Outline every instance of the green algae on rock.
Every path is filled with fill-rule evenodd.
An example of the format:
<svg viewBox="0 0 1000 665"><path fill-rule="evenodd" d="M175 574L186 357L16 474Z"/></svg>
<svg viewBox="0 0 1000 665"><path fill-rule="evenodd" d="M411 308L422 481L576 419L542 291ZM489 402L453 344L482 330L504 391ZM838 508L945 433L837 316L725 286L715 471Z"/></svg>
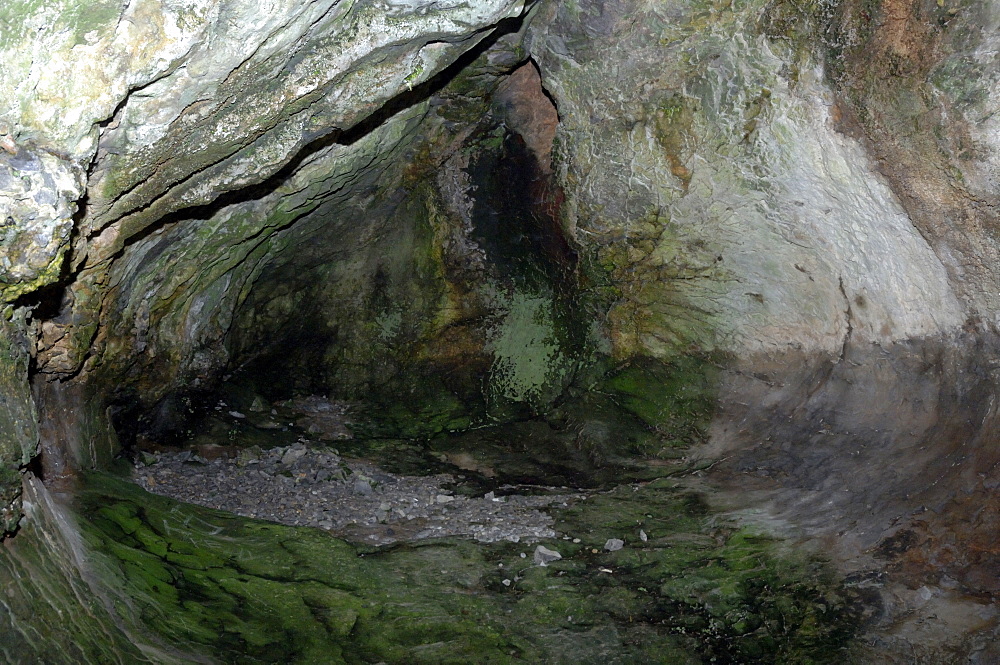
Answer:
<svg viewBox="0 0 1000 665"><path fill-rule="evenodd" d="M131 630L150 634L174 646L226 661L246 659L250 662L442 663L601 662L704 662L713 658L760 662L841 662L855 623L850 597L819 561L799 557L770 537L734 527L714 516L697 494L666 482L602 492L556 515L560 528L580 539L545 542L564 556L542 568L521 557L524 544L479 545L467 540L445 539L376 550L347 544L317 530L279 526L183 504L152 495L108 475L91 475L79 500L79 519L96 571L109 584ZM607 538L625 536L628 547L615 552L602 551Z"/></svg>
<svg viewBox="0 0 1000 665"><path fill-rule="evenodd" d="M0 609L0 659L7 663L50 663L54 665L76 665L82 663L99 663L111 665L127 665L151 663L169 665L192 662L173 648L162 645L144 647L123 629L118 612L127 613L127 606L113 607L101 587L96 587L81 557L86 557L75 525L67 515L66 510L36 479L32 478L25 483L25 519L17 536L4 542L0 554L0 585L5 599Z"/></svg>

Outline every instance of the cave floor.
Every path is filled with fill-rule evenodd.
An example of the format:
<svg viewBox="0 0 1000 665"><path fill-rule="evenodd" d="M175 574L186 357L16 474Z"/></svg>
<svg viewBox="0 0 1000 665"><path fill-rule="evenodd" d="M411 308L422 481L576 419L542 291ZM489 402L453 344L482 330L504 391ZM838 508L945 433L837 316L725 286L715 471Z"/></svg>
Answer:
<svg viewBox="0 0 1000 665"><path fill-rule="evenodd" d="M556 538L552 517L540 510L553 505L564 507L587 496L567 488L502 485L477 497L475 484L465 484L466 474L401 475L391 473L365 460L343 458L335 448L317 448L305 439L287 447L241 449L234 457L219 457L209 460L188 450L175 453L162 453L145 456L152 463L138 467L132 478L150 492L252 518L258 518L292 526L312 526L357 543L381 545L448 536L470 536L481 542L518 541L534 542L541 538Z"/></svg>
<svg viewBox="0 0 1000 665"><path fill-rule="evenodd" d="M430 445L407 441L346 439L339 428L345 411L317 399L309 406L282 404L251 413L231 412L223 403L181 450L143 450L137 464L117 474L91 474L77 497L77 514L96 569L116 592L115 605L131 607L132 633L143 636L162 662L165 653L180 662L289 663L563 663L842 662L866 610L865 590L843 583L821 557L711 508L702 479L664 465L654 474L623 468L586 478L576 469L545 465L547 455L492 451L488 442L504 439L497 432L483 433L483 446L469 449L469 433ZM315 425L316 409L326 414L326 428ZM568 477L591 482L567 486Z"/></svg>

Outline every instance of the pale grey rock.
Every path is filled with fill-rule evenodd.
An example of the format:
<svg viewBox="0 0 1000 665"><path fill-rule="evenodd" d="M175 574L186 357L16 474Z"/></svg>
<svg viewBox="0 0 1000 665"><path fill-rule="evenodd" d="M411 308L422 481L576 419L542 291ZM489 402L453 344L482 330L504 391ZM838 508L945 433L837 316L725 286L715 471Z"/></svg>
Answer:
<svg viewBox="0 0 1000 665"><path fill-rule="evenodd" d="M284 465L289 466L294 464L305 456L308 450L303 446L299 447L292 447L285 451L281 458L281 463Z"/></svg>
<svg viewBox="0 0 1000 665"><path fill-rule="evenodd" d="M952 332L965 322L969 304L957 296L947 267L953 260L931 248L858 140L837 131L832 113L834 97L816 61L799 62L802 52L745 32L764 7L759 1L727 10L705 25L694 18L695 6L672 4L657 6L627 1L602 16L600 29L565 5L548 5L546 19L530 37L546 87L558 101L557 173L564 188L567 230L580 244L617 263L622 297L609 317L612 341L621 352L669 356L679 347L717 348L740 354L798 349L836 354L847 339L879 343ZM654 31L635 29L640 25L657 25ZM621 90L642 91L626 97ZM615 244L626 236L628 247Z"/></svg>
<svg viewBox="0 0 1000 665"><path fill-rule="evenodd" d="M544 566L554 561L559 560L563 557L559 552L550 549L542 545L537 545L534 551L533 560L536 565Z"/></svg>
<svg viewBox="0 0 1000 665"><path fill-rule="evenodd" d="M604 549L609 552L619 551L623 548L625 544L623 540L614 538L608 539L604 546Z"/></svg>
<svg viewBox="0 0 1000 665"><path fill-rule="evenodd" d="M63 255L68 248L77 199L81 198L84 186L82 173L70 163L56 156L22 147L14 156L0 150L0 298L7 301L51 283L59 277Z"/></svg>

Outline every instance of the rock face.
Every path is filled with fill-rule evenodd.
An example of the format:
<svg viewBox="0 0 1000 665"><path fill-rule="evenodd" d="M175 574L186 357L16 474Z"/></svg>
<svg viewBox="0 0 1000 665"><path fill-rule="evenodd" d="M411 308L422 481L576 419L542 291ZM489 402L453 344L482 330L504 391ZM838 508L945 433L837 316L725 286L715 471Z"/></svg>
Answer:
<svg viewBox="0 0 1000 665"><path fill-rule="evenodd" d="M14 312L11 308L7 308L0 322L3 334L0 355L0 381L4 397L0 413L0 494L0 526L5 533L15 531L21 517L21 478L18 469L29 463L37 452L38 440L37 418L27 381L29 357L29 345L23 311Z"/></svg>
<svg viewBox="0 0 1000 665"><path fill-rule="evenodd" d="M65 160L43 152L20 148L12 144L11 153L3 154L0 175L0 212L4 234L3 243L4 255L0 262L2 270L3 301L12 301L22 294L31 292L56 281L60 275L64 255L69 246L77 200L83 192L81 173Z"/></svg>
<svg viewBox="0 0 1000 665"><path fill-rule="evenodd" d="M811 525L819 513L802 498L836 492L817 468L865 496L841 509L815 537L854 533L844 559L896 536L900 516L931 502L971 516L972 496L985 496L998 480L986 440L944 411L991 423L990 363L1000 309L998 241L998 6L982 2L707 3L604 0L583 3L480 0L470 3L199 0L9 2L0 8L0 290L5 309L0 325L0 529L12 533L20 523L22 470L30 463L53 487L83 469L103 465L137 432L150 436L184 425L183 398L241 373L272 399L304 390L358 403L366 434L417 437L530 418L577 432L574 445L596 459L712 440L695 454L729 461L716 469L724 481L756 473L782 519ZM893 565L931 585L935 565L969 593L996 593L987 573L997 555L955 517L911 524ZM920 433L902 436L920 409L887 402L913 384L929 404ZM879 496L871 469L909 458ZM979 552L972 561L949 552L948 538L969 539ZM865 414L850 385L892 413ZM949 491L909 492L907 487L944 478ZM642 441L622 441L625 420L643 431ZM934 456L935 441L970 442ZM928 561L904 554L926 541ZM861 466L843 451L869 449ZM834 421L843 435L815 438ZM722 407L706 430L716 394Z"/></svg>
<svg viewBox="0 0 1000 665"><path fill-rule="evenodd" d="M227 307L214 300L203 318L206 293L226 291L241 300L239 284L253 276L274 232L316 208L321 200L307 201L305 210L278 195L234 217L221 194L234 191L233 202L259 199L320 158L345 161L367 129L350 130L374 113L385 115L408 106L414 91L489 34L490 28L522 12L518 2L501 2L445 7L416 4L343 6L335 2L277 3L263 7L238 2L138 3L101 3L85 10L71 2L43 7L11 3L0 14L4 30L2 75L5 106L0 112L5 147L2 206L5 237L4 296L9 302L56 280L69 267L60 313L41 325L39 370L55 378L78 374L85 360L97 365L108 358L120 374L135 354L157 355L160 373L176 373L180 354L198 355L188 362L214 371L225 364L204 354L228 329ZM151 307L155 334L164 303L169 303L171 323L185 329L181 345L171 341L169 351L146 341ZM101 316L125 316L135 347L119 353L120 339L98 323ZM163 233L169 243L180 242L160 260L152 283L138 284L135 271L164 253ZM101 458L100 451L86 452L90 442L69 441L77 464ZM307 197L329 195L335 184L310 182L299 176ZM66 260L75 205L82 200L70 259ZM174 273L166 264L179 258L190 267ZM198 253L213 257L214 268L206 268ZM347 165L339 177L346 178L360 167ZM269 209L279 200L290 206L282 211ZM368 157L386 147L368 144ZM167 375L150 381L169 387Z"/></svg>
<svg viewBox="0 0 1000 665"><path fill-rule="evenodd" d="M612 337L623 351L666 356L690 345L743 353L801 348L835 354L847 337L859 342L880 342L948 332L962 323L966 311L949 281L946 267L907 217L906 211L857 140L841 133L835 119L837 95L824 78L822 53L806 52L785 40L770 38L758 20L762 13L782 11L780 4L751 3L737 8L698 8L680 3L655 6L624 2L596 4L588 8L556 7L532 48L561 111L559 156L565 179L579 184L566 188L572 235L591 252L595 264L607 270L622 296L611 309Z"/></svg>

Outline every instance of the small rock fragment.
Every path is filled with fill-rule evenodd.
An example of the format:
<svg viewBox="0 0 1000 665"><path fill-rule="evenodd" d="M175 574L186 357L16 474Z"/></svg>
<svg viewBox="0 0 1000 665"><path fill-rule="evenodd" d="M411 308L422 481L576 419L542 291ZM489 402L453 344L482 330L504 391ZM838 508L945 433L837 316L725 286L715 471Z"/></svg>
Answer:
<svg viewBox="0 0 1000 665"><path fill-rule="evenodd" d="M620 539L612 538L613 539L608 539L604 546L604 550L611 552L617 551L623 549L624 545L624 541Z"/></svg>
<svg viewBox="0 0 1000 665"><path fill-rule="evenodd" d="M533 557L535 564L541 566L545 566L549 563L561 559L562 555L556 551L549 549L542 545L538 545L535 550Z"/></svg>
<svg viewBox="0 0 1000 665"><path fill-rule="evenodd" d="M642 542L646 542L648 541L648 537L644 530L640 529L639 533L639 537Z"/></svg>
<svg viewBox="0 0 1000 665"><path fill-rule="evenodd" d="M438 494L436 497L436 501L438 504L442 504L451 502L455 500L455 497L442 494Z"/></svg>
<svg viewBox="0 0 1000 665"><path fill-rule="evenodd" d="M239 419L244 419L246 418L245 414L242 413L238 411L233 410L228 412L231 417Z"/></svg>
<svg viewBox="0 0 1000 665"><path fill-rule="evenodd" d="M287 466L293 464L304 456L307 451L304 447L296 447L298 446L289 448L282 456L281 461L282 464Z"/></svg>

